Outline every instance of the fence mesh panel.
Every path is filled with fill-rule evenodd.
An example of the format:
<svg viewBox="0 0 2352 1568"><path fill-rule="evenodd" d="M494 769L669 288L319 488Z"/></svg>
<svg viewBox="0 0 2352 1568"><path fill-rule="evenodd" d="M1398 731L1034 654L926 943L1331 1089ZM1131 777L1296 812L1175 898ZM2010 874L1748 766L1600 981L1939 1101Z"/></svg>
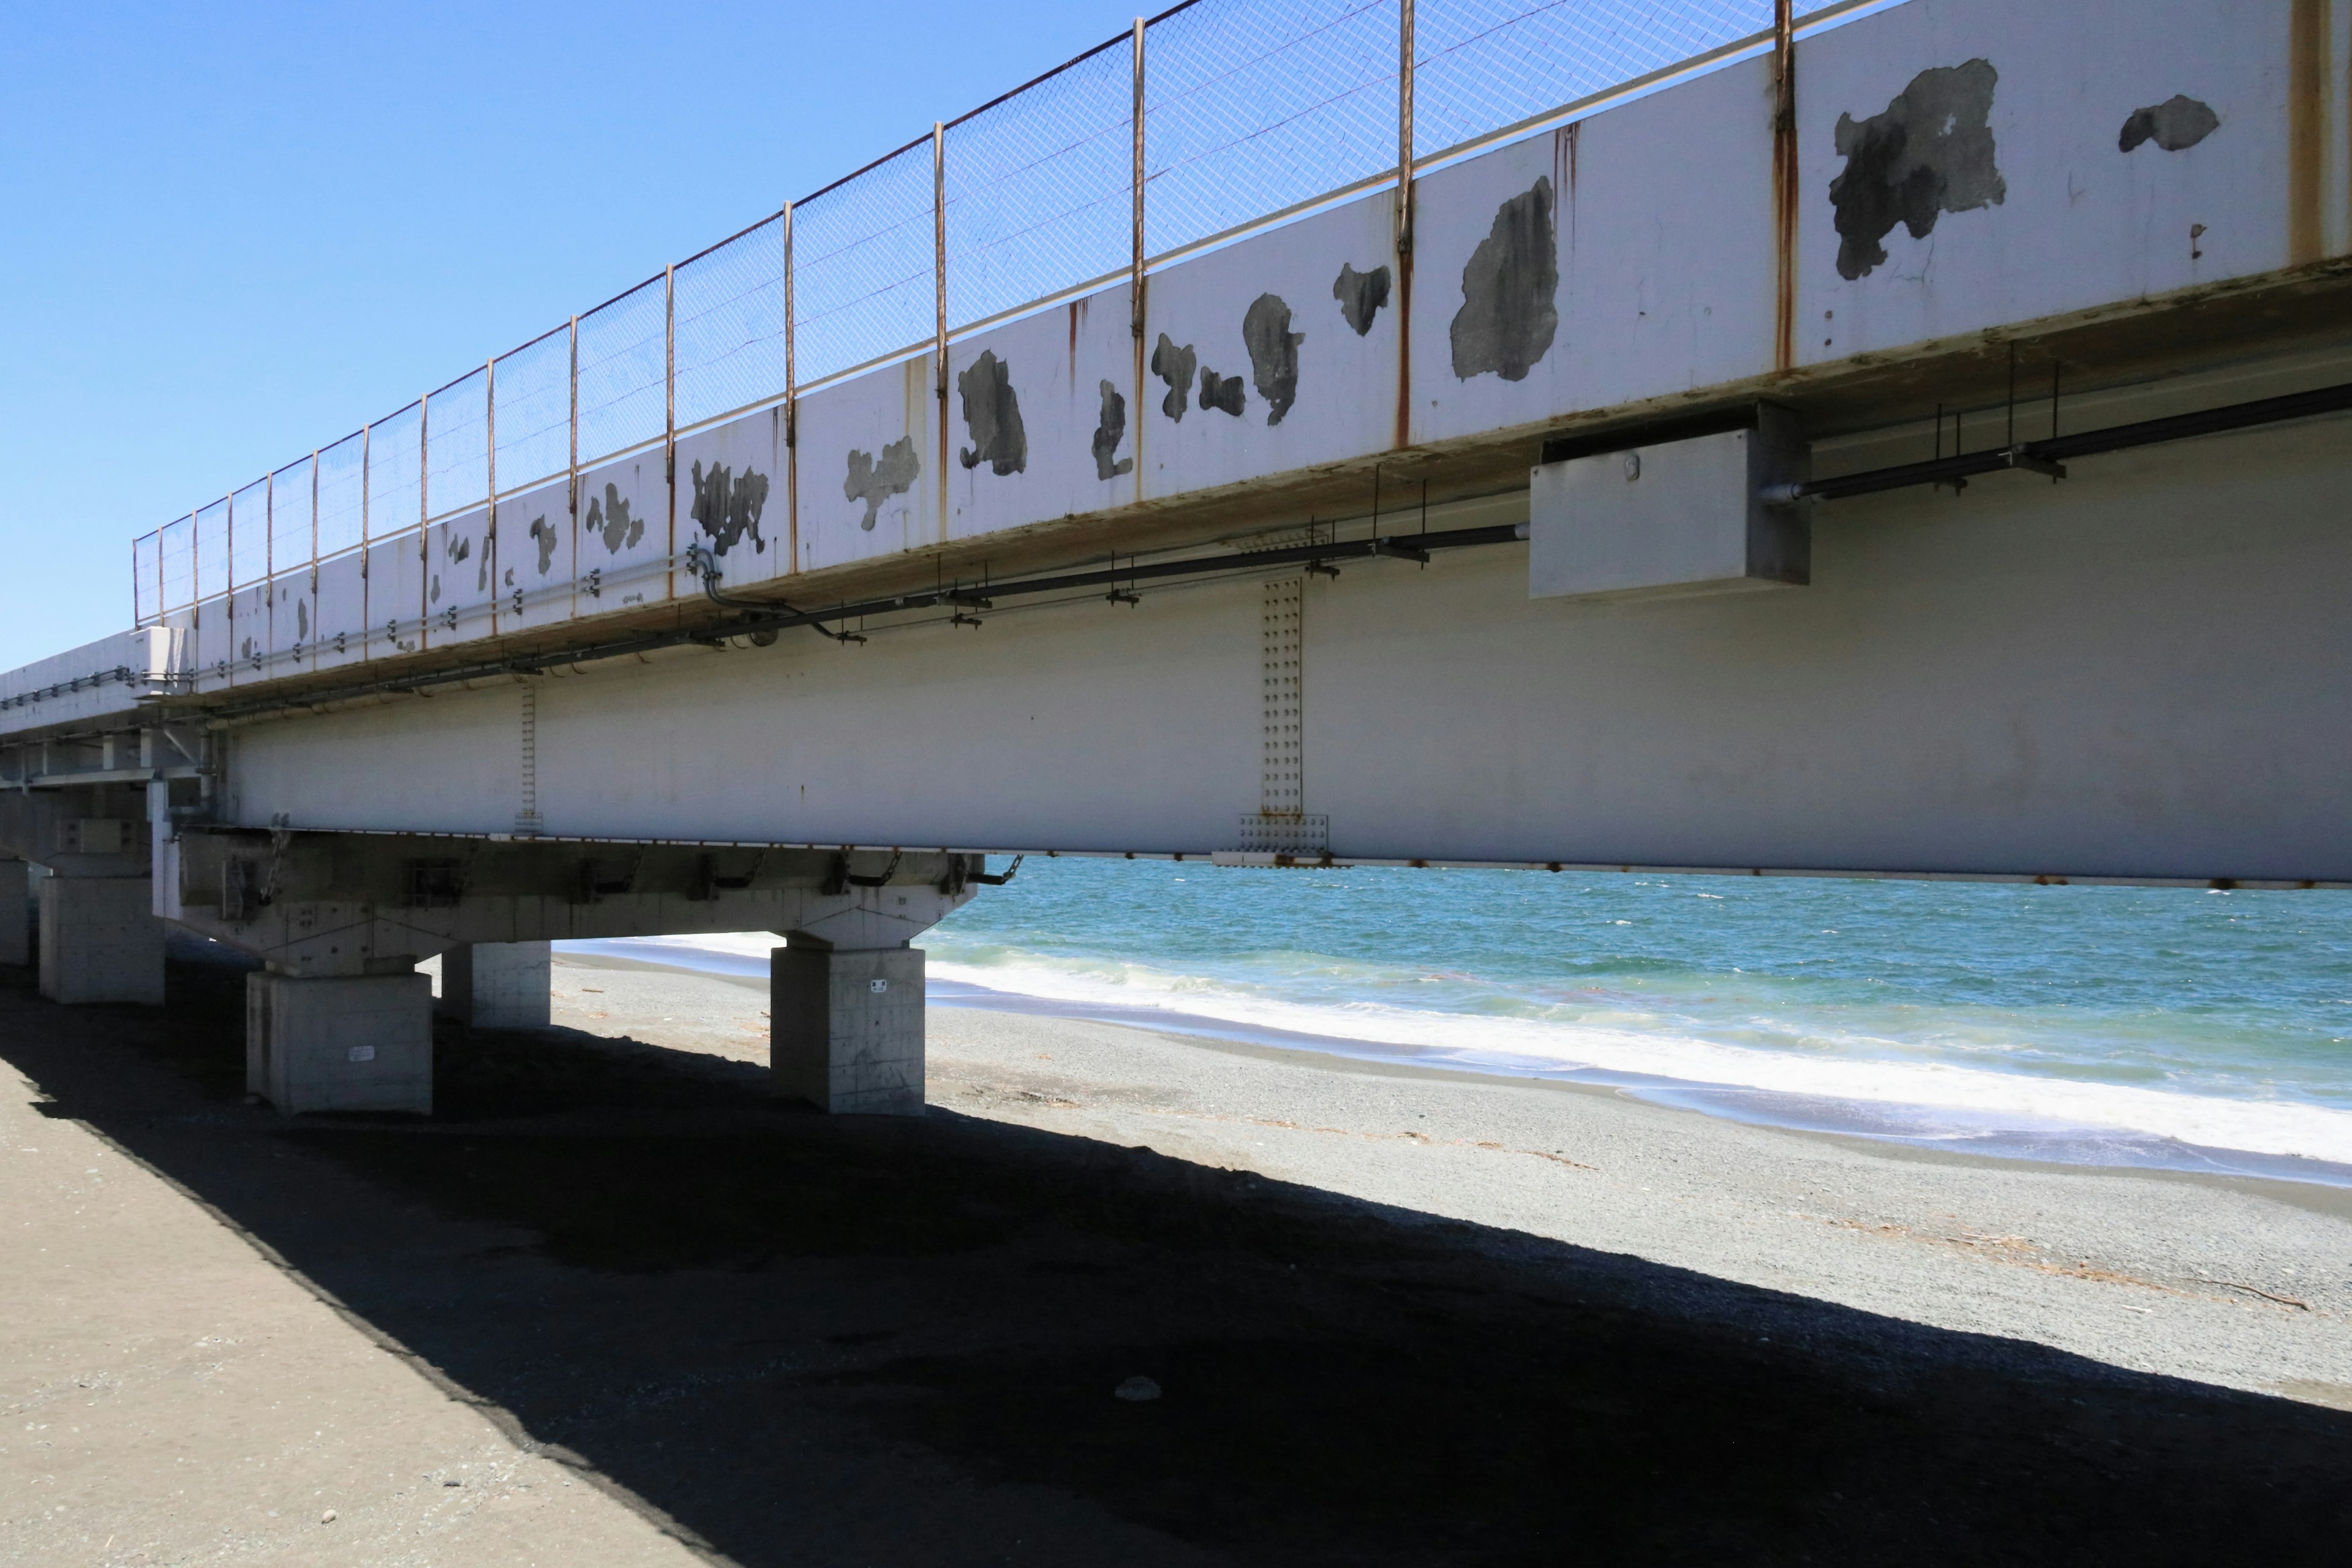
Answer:
<svg viewBox="0 0 2352 1568"><path fill-rule="evenodd" d="M363 436L355 434L321 450L318 458L317 554L320 560L360 544L364 537L364 503L365 472L362 461Z"/></svg>
<svg viewBox="0 0 2352 1568"><path fill-rule="evenodd" d="M134 626L144 626L154 622L163 612L161 571L163 534L160 530L134 540Z"/></svg>
<svg viewBox="0 0 2352 1568"><path fill-rule="evenodd" d="M947 129L944 146L950 322L963 326L1126 268L1131 258L1133 61L1131 44L1122 38L1006 100Z"/></svg>
<svg viewBox="0 0 2352 1568"><path fill-rule="evenodd" d="M667 323L665 279L656 278L579 320L579 460L583 466L662 436L666 428Z"/></svg>
<svg viewBox="0 0 2352 1568"><path fill-rule="evenodd" d="M570 333L568 329L553 332L497 360L493 383L495 412L495 483L499 493L509 493L565 472L570 458Z"/></svg>
<svg viewBox="0 0 2352 1568"><path fill-rule="evenodd" d="M194 549L195 595L199 603L226 593L229 585L229 503L226 499L198 510L194 515Z"/></svg>
<svg viewBox="0 0 2352 1568"><path fill-rule="evenodd" d="M793 240L795 345L798 378L802 385L895 352L919 345L932 337L936 325L934 198L931 145L927 139L866 172L795 206Z"/></svg>
<svg viewBox="0 0 2352 1568"><path fill-rule="evenodd" d="M436 517L557 477L576 455L583 466L660 438L672 401L681 427L766 402L786 390L784 222L779 216L677 268L674 300L658 277L555 332L432 395L428 432L416 405L280 472L272 525L253 488L209 507L134 543L135 609L143 621L278 570L414 527L427 500ZM1201 0L1146 29L1147 253L1160 256L1391 172L1396 159L1400 0ZM945 132L948 321L962 328L1124 269L1130 258L1133 59L1122 37ZM1417 0L1414 155L1425 160L1771 28L1771 0ZM798 378L803 385L929 342L937 321L933 152L928 138L794 208L790 264ZM1850 0L1798 0L1800 19L1853 8Z"/></svg>
<svg viewBox="0 0 2352 1568"><path fill-rule="evenodd" d="M228 529L230 539L230 586L241 587L266 578L269 574L270 511L268 501L269 481L264 479L242 488L232 495Z"/></svg>
<svg viewBox="0 0 2352 1568"><path fill-rule="evenodd" d="M488 497L488 395L487 369L478 369L427 396L425 413L427 452L426 503L430 514L436 518L482 503Z"/></svg>
<svg viewBox="0 0 2352 1568"><path fill-rule="evenodd" d="M1400 17L1396 0L1207 0L1150 26L1146 36L1147 250L1156 256L1396 167Z"/></svg>
<svg viewBox="0 0 2352 1568"><path fill-rule="evenodd" d="M677 268L674 277L676 421L681 428L782 395L785 389L784 298L784 222L780 215Z"/></svg>
<svg viewBox="0 0 2352 1568"><path fill-rule="evenodd" d="M192 516L177 520L159 531L161 593L160 611L166 614L188 608L194 601L194 520Z"/></svg>
<svg viewBox="0 0 2352 1568"><path fill-rule="evenodd" d="M1448 0L1416 9L1415 157L1434 156L1466 142L1646 75L1773 26L1772 0L1683 0L1668 6L1651 0L1554 0L1549 5L1518 0Z"/></svg>
<svg viewBox="0 0 2352 1568"><path fill-rule="evenodd" d="M308 564L314 553L312 458L306 458L279 470L272 479L270 560L273 574L282 573Z"/></svg>
<svg viewBox="0 0 2352 1568"><path fill-rule="evenodd" d="M367 471L367 537L372 540L387 538L419 525L419 472L422 407L413 404L373 426L369 433Z"/></svg>

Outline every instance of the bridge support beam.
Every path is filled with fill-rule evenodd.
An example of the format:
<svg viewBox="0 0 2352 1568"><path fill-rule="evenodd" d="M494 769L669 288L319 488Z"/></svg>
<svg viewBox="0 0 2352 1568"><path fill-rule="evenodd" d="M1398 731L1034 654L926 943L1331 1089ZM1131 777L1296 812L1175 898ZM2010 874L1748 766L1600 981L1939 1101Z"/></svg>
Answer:
<svg viewBox="0 0 2352 1568"><path fill-rule="evenodd" d="M31 930L29 863L11 858L0 858L0 965L26 966L31 960Z"/></svg>
<svg viewBox="0 0 2352 1568"><path fill-rule="evenodd" d="M247 1092L262 1097L287 1116L315 1111L394 1111L430 1115L433 1097L432 994L430 978L419 973L296 978L265 971L247 975Z"/></svg>
<svg viewBox="0 0 2352 1568"><path fill-rule="evenodd" d="M38 989L43 997L65 1005L119 1003L161 1005L164 1000L164 937L163 922L152 913L151 879L144 877L58 875L44 878L40 889Z"/></svg>
<svg viewBox="0 0 2352 1568"><path fill-rule="evenodd" d="M807 1100L827 1113L919 1115L925 1104L925 953L910 946L844 950L798 936L772 952L772 1077L780 1094Z"/></svg>
<svg viewBox="0 0 2352 1568"><path fill-rule="evenodd" d="M434 1011L472 1026L489 1028L545 1028L551 1022L551 942L541 942L459 944L446 951L441 958L441 991Z"/></svg>

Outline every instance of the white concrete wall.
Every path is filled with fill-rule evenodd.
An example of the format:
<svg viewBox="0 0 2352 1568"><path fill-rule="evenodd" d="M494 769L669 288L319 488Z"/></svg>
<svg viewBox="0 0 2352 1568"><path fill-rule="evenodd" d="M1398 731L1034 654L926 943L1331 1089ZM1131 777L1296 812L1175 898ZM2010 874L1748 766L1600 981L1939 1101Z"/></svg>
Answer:
<svg viewBox="0 0 2352 1568"><path fill-rule="evenodd" d="M40 879L38 992L48 1000L68 1005L113 1003L160 1005L164 1001L163 930L152 912L150 879L50 876Z"/></svg>

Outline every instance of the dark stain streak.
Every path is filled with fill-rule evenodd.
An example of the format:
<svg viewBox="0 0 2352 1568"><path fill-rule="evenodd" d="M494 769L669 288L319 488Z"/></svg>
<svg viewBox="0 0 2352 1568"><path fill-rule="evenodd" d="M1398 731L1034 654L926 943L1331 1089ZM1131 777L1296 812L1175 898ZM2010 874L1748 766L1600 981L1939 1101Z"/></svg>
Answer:
<svg viewBox="0 0 2352 1568"><path fill-rule="evenodd" d="M767 545L759 526L771 487L770 478L746 468L738 477L727 465L714 464L708 471L698 459L689 471L694 496L689 516L713 542L713 553L723 556L737 542L748 535L755 544L755 553L763 552Z"/></svg>
<svg viewBox="0 0 2352 1568"><path fill-rule="evenodd" d="M586 521L588 530L601 538L609 553L617 555L621 551L639 543L644 537L644 521L632 516L629 501L619 494L616 484L606 482L604 498L591 497Z"/></svg>
<svg viewBox="0 0 2352 1568"><path fill-rule="evenodd" d="M1256 299L1245 313L1243 328L1244 342L1252 361L1254 386L1269 404L1266 426L1279 425L1295 402L1298 378L1298 350L1305 334L1290 332L1293 310L1280 297L1266 292Z"/></svg>
<svg viewBox="0 0 2352 1568"><path fill-rule="evenodd" d="M1923 70L1878 114L1859 122L1842 113L1835 130L1835 150L1847 164L1828 186L1841 243L1837 264L1841 277L1856 280L1888 258L1882 241L1899 222L1916 240L1932 232L1939 213L1975 210L2004 202L2006 184L1996 167L1994 138L1987 123L1999 75L1985 58L1975 58L1959 66Z"/></svg>
<svg viewBox="0 0 2352 1568"><path fill-rule="evenodd" d="M2118 140L2119 151L2128 153L2145 142L2152 141L2162 150L2174 153L2196 145L2221 126L2219 116L2206 103L2179 94L2163 103L2136 110L2124 123Z"/></svg>
<svg viewBox="0 0 2352 1568"><path fill-rule="evenodd" d="M1350 264L1344 264L1332 288L1333 297L1339 300L1345 323L1360 337L1369 333L1378 310L1389 301L1391 279L1390 268L1379 266L1369 272L1360 272Z"/></svg>
<svg viewBox="0 0 2352 1568"><path fill-rule="evenodd" d="M1025 431L1007 365L991 351L983 351L957 378L966 424L976 444L959 452L959 461L967 471L985 462L1000 478L1024 470L1027 453Z"/></svg>
<svg viewBox="0 0 2352 1568"><path fill-rule="evenodd" d="M1521 380L1552 346L1559 321L1555 297L1559 282L1553 182L1545 174L1528 190L1502 203L1487 237L1475 249L1463 271L1464 303L1450 325L1453 373L1463 381L1491 371L1508 382Z"/></svg>
<svg viewBox="0 0 2352 1568"><path fill-rule="evenodd" d="M1197 365L1197 356L1192 345L1178 347L1164 331L1160 336L1150 363L1150 371L1165 382L1170 389L1162 403L1163 414L1180 423L1188 407L1190 388Z"/></svg>
<svg viewBox="0 0 2352 1568"><path fill-rule="evenodd" d="M1235 416L1242 415L1246 396L1240 375L1221 376L1212 369L1204 366L1202 370L1198 395L1202 409L1215 408Z"/></svg>
<svg viewBox="0 0 2352 1568"><path fill-rule="evenodd" d="M558 543L558 536L554 528L550 525L546 517L542 515L533 520L529 528L528 534L537 547L537 570L542 577L551 572L553 559Z"/></svg>
<svg viewBox="0 0 2352 1568"><path fill-rule="evenodd" d="M876 527L879 507L890 496L908 491L922 470L911 434L885 447L878 465L871 453L854 449L849 452L844 492L846 500L865 501L866 512L858 526L869 531Z"/></svg>
<svg viewBox="0 0 2352 1568"><path fill-rule="evenodd" d="M1124 397L1108 379L1099 381L1100 408L1098 425L1090 444L1099 479L1107 480L1130 473L1135 466L1133 458L1118 458L1115 456L1126 432L1126 410Z"/></svg>
<svg viewBox="0 0 2352 1568"><path fill-rule="evenodd" d="M307 610L307 601L299 598L296 602L296 625L298 639L307 639L310 633L310 619Z"/></svg>

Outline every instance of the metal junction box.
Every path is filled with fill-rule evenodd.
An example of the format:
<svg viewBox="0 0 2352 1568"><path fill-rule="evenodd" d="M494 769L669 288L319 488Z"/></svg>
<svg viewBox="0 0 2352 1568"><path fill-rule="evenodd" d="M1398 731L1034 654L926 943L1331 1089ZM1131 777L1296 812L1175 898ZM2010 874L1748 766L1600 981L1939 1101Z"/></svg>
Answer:
<svg viewBox="0 0 2352 1568"><path fill-rule="evenodd" d="M1582 452L1535 467L1530 487L1529 596L1631 599L1687 595L1804 584L1810 581L1810 523L1803 504L1766 504L1766 487L1800 483L1806 476L1807 450L1792 413L1769 405L1758 407L1755 426L1645 445Z"/></svg>

